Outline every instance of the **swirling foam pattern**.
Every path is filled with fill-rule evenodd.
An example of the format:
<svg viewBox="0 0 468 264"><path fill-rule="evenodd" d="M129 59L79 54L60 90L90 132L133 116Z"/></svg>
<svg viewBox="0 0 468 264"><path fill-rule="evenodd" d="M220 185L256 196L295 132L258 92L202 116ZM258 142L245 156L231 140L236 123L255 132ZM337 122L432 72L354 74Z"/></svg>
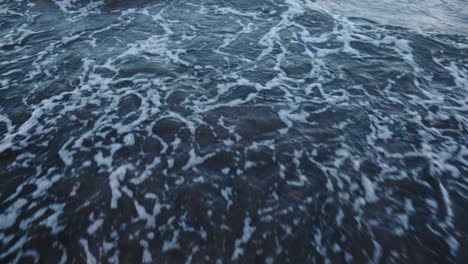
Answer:
<svg viewBox="0 0 468 264"><path fill-rule="evenodd" d="M312 262L430 263L463 262L467 260L468 205L468 40L466 32L453 25L449 30L416 28L379 20L329 7L323 1L289 0L132 0L56 0L0 1L0 261L6 263L141 263ZM468 25L466 17L456 17L456 25ZM462 5L450 7L462 14ZM447 4L464 3L450 0Z"/></svg>

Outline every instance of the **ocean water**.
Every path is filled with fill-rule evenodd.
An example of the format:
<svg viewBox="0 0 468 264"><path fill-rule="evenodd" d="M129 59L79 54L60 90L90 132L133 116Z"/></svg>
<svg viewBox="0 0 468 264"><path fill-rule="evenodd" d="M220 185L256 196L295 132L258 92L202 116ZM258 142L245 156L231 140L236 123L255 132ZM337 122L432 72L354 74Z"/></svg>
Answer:
<svg viewBox="0 0 468 264"><path fill-rule="evenodd" d="M398 263L466 263L468 259L468 6L467 0L392 1L348 0L114 0L0 0L0 263Z"/></svg>

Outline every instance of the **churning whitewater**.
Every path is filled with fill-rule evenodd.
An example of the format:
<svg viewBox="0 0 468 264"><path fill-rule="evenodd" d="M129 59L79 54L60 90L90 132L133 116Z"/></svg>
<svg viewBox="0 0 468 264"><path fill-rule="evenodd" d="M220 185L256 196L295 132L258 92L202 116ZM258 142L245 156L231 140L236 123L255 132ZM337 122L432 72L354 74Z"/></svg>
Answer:
<svg viewBox="0 0 468 264"><path fill-rule="evenodd" d="M0 0L0 262L5 263L352 263L466 263L468 256L468 18L465 0L396 1L314 0L103 0Z"/></svg>

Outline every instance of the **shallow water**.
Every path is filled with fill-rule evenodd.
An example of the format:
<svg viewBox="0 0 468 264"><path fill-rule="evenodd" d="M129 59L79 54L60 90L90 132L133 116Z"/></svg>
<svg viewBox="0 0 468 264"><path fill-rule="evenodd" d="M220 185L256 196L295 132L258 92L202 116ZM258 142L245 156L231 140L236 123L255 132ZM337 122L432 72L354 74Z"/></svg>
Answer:
<svg viewBox="0 0 468 264"><path fill-rule="evenodd" d="M79 1L17 1L0 1L0 262L80 263L221 262L317 262L462 263L467 261L468 213L468 43L466 1L339 1L267 0Z"/></svg>

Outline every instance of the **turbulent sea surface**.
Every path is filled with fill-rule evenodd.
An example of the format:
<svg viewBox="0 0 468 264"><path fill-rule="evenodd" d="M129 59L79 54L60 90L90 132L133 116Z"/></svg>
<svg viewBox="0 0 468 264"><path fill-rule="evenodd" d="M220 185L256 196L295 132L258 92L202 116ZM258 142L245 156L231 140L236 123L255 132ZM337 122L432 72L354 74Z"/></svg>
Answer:
<svg viewBox="0 0 468 264"><path fill-rule="evenodd" d="M288 263L451 263L468 263L468 2L464 0L396 1L320 0L103 0L0 0L0 263Z"/></svg>

